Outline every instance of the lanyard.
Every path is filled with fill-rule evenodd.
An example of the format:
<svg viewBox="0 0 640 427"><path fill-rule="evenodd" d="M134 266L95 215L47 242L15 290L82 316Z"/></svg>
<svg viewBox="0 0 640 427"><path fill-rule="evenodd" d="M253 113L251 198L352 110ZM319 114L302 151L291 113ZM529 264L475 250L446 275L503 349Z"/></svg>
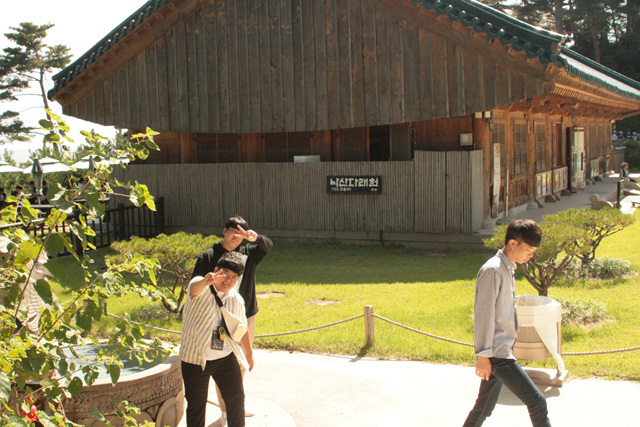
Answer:
<svg viewBox="0 0 640 427"><path fill-rule="evenodd" d="M226 333L228 333L228 329L225 320L224 316L222 312L221 308L223 308L223 304L215 289L214 285L210 285L209 288L212 294L213 294L217 304L220 308L220 312L221 320L222 327Z"/></svg>

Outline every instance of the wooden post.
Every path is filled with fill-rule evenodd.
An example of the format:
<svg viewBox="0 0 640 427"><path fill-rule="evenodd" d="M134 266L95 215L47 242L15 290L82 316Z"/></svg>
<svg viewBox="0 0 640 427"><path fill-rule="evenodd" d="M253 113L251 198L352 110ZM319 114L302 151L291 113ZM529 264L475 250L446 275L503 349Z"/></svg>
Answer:
<svg viewBox="0 0 640 427"><path fill-rule="evenodd" d="M367 304L364 308L365 332L366 340L365 345L368 346L373 344L374 340L374 323L373 310L373 306Z"/></svg>

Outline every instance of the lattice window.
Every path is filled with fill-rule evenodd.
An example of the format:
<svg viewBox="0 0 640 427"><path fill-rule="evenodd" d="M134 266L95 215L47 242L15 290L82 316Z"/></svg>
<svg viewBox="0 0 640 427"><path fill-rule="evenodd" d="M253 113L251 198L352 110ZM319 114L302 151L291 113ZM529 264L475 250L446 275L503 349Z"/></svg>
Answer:
<svg viewBox="0 0 640 427"><path fill-rule="evenodd" d="M294 133L288 133L288 155L290 161L294 161L294 156L305 156L311 154L311 148L312 132L298 132Z"/></svg>
<svg viewBox="0 0 640 427"><path fill-rule="evenodd" d="M238 162L239 160L238 135L234 134L219 134L218 137L218 163L227 163Z"/></svg>
<svg viewBox="0 0 640 427"><path fill-rule="evenodd" d="M237 134L196 134L196 154L198 163L228 163L239 162L239 157L238 138Z"/></svg>
<svg viewBox="0 0 640 427"><path fill-rule="evenodd" d="M268 162L288 162L287 149L287 142L286 133L270 133L264 134L265 154L265 160Z"/></svg>
<svg viewBox="0 0 640 427"><path fill-rule="evenodd" d="M504 121L500 121L496 120L491 131L491 140L492 144L500 144L500 169L501 179L504 180L506 179L506 175L507 165L506 161L507 157L506 146L506 126Z"/></svg>
<svg viewBox="0 0 640 427"><path fill-rule="evenodd" d="M527 126L526 122L522 121L514 121L514 170L514 176L520 176L527 173L527 158L526 154Z"/></svg>
<svg viewBox="0 0 640 427"><path fill-rule="evenodd" d="M596 126L593 122L589 126L589 142L590 152L589 154L591 159L593 159L597 158L598 154L597 153L597 141Z"/></svg>
<svg viewBox="0 0 640 427"><path fill-rule="evenodd" d="M294 156L311 155L311 144L312 132L296 132L294 133L272 133L264 135L265 151L265 160L268 162L294 162Z"/></svg>
<svg viewBox="0 0 640 427"><path fill-rule="evenodd" d="M197 134L196 139L196 161L199 163L217 163L217 135L213 134Z"/></svg>
<svg viewBox="0 0 640 427"><path fill-rule="evenodd" d="M365 132L366 128L354 128L350 129L340 129L340 161L368 161L367 156Z"/></svg>
<svg viewBox="0 0 640 427"><path fill-rule="evenodd" d="M546 163L545 159L546 151L546 128L544 123L535 123L536 150L536 172L541 172L546 170Z"/></svg>

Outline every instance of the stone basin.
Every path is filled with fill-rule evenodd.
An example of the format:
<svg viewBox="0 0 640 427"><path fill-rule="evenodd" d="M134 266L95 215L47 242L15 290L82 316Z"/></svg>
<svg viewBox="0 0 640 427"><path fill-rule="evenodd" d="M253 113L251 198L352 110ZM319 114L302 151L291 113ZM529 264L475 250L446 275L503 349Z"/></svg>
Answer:
<svg viewBox="0 0 640 427"><path fill-rule="evenodd" d="M134 417L140 422L149 421L154 422L159 426L177 427L182 417L184 410L184 397L182 383L180 359L175 354L147 369L127 375L121 375L116 385L112 385L110 379L99 378L90 386L83 387L82 393L76 398L65 400L64 405L67 417L76 423L93 427L103 427L104 423L95 419L91 411L93 407L97 407L101 414L113 413L119 402L125 400L136 405L142 412ZM114 416L108 418L113 425L121 425L124 421Z"/></svg>

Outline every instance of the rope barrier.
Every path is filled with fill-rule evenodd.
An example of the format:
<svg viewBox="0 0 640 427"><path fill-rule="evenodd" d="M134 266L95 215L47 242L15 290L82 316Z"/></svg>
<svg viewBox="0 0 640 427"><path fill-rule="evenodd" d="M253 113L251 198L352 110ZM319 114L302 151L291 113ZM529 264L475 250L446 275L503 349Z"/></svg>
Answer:
<svg viewBox="0 0 640 427"><path fill-rule="evenodd" d="M348 322L359 318L364 317L364 313L356 316L343 320L328 324L320 326L299 330L295 331L279 333L270 334L256 335L255 338L261 338L281 336L311 331L315 330L329 327Z"/></svg>
<svg viewBox="0 0 640 427"><path fill-rule="evenodd" d="M375 317L394 325L414 332L434 338L453 343L461 345L473 347L474 345L472 344L447 338L428 333L412 328L390 320L378 315L374 314L373 313L373 317Z"/></svg>
<svg viewBox="0 0 640 427"><path fill-rule="evenodd" d="M107 315L116 319L138 325L143 327L160 331L165 332L177 334L181 335L181 332L157 327L140 323L135 321L126 319L110 313L107 313Z"/></svg>
<svg viewBox="0 0 640 427"><path fill-rule="evenodd" d="M293 331L279 333L256 335L255 338L263 338L283 336L312 331L330 327L345 323L364 317L364 313L343 320L319 326ZM410 327L401 324L373 313L372 316L386 322L404 329L424 335L433 338L448 342L465 346L473 347L473 344L468 343L432 334ZM640 346L609 350L577 352L562 352L561 356L578 356L587 355L610 354L640 350ZM164 332L181 335L181 332L157 327L126 319L107 312L107 315L116 319L129 322L147 328Z"/></svg>
<svg viewBox="0 0 640 427"><path fill-rule="evenodd" d="M595 351L579 352L564 352L560 354L563 356L571 356L588 355L607 354L625 352L631 351L640 350L640 346L635 347L610 350Z"/></svg>

